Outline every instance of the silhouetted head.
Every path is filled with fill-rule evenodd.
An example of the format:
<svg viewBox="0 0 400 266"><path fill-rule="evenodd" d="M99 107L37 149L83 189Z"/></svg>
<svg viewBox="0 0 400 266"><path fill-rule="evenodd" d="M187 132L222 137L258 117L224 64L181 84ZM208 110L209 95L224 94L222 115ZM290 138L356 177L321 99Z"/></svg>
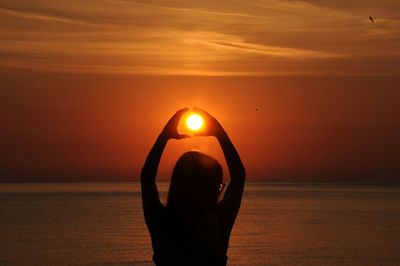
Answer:
<svg viewBox="0 0 400 266"><path fill-rule="evenodd" d="M220 195L220 187L222 180L222 168L216 159L202 153L193 151L190 151L183 154L178 160L173 171L168 196L167 207L179 211L183 210L196 212L208 210L215 208L217 204L219 193Z"/></svg>

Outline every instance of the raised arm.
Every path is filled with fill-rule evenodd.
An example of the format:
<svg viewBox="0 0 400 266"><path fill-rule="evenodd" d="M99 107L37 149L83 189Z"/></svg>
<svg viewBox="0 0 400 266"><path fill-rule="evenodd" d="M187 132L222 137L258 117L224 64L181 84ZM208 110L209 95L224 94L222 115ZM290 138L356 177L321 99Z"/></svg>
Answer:
<svg viewBox="0 0 400 266"><path fill-rule="evenodd" d="M246 175L244 166L236 149L230 140L228 135L218 121L208 113L201 109L195 107L195 111L203 115L203 116L206 121L206 130L195 135L212 136L217 138L220 144L224 154L228 167L231 179L223 199L220 203L219 206L229 233L233 225L240 207L244 187Z"/></svg>
<svg viewBox="0 0 400 266"><path fill-rule="evenodd" d="M175 113L168 122L158 137L155 143L149 153L142 169L141 174L141 180L142 202L146 222L149 226L151 222L151 216L155 211L157 207L161 204L156 184L156 177L161 157L161 156L169 139L181 139L190 136L179 134L177 129L181 116L186 113L188 109L184 108Z"/></svg>

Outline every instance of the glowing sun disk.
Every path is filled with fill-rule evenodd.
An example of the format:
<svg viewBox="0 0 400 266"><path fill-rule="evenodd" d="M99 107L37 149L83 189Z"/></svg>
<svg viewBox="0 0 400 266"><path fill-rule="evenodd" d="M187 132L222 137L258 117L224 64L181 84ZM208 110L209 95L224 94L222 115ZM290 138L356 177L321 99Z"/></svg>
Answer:
<svg viewBox="0 0 400 266"><path fill-rule="evenodd" d="M188 116L186 120L186 124L188 128L194 131L196 131L202 128L204 124L204 120L203 119L200 115L196 114L192 114Z"/></svg>

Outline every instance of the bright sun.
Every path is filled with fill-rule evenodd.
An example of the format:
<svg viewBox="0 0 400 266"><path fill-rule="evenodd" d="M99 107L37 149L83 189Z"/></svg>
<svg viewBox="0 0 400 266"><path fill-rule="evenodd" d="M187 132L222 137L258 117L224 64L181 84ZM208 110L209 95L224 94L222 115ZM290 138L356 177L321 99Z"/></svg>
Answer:
<svg viewBox="0 0 400 266"><path fill-rule="evenodd" d="M190 115L186 118L186 124L188 128L194 131L200 130L203 126L204 125L204 121L202 117L198 114L194 113Z"/></svg>

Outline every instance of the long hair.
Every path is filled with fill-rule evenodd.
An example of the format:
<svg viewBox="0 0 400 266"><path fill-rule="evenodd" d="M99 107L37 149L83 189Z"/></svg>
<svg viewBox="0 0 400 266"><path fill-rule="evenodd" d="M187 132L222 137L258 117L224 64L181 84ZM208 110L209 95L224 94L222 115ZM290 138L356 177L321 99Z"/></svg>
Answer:
<svg viewBox="0 0 400 266"><path fill-rule="evenodd" d="M220 185L223 178L221 166L217 160L205 154L199 152L191 151L183 154L178 160L174 168L171 179L167 202L167 208L179 212L185 211L186 212L198 213L213 209L217 206L218 197L220 193Z"/></svg>

